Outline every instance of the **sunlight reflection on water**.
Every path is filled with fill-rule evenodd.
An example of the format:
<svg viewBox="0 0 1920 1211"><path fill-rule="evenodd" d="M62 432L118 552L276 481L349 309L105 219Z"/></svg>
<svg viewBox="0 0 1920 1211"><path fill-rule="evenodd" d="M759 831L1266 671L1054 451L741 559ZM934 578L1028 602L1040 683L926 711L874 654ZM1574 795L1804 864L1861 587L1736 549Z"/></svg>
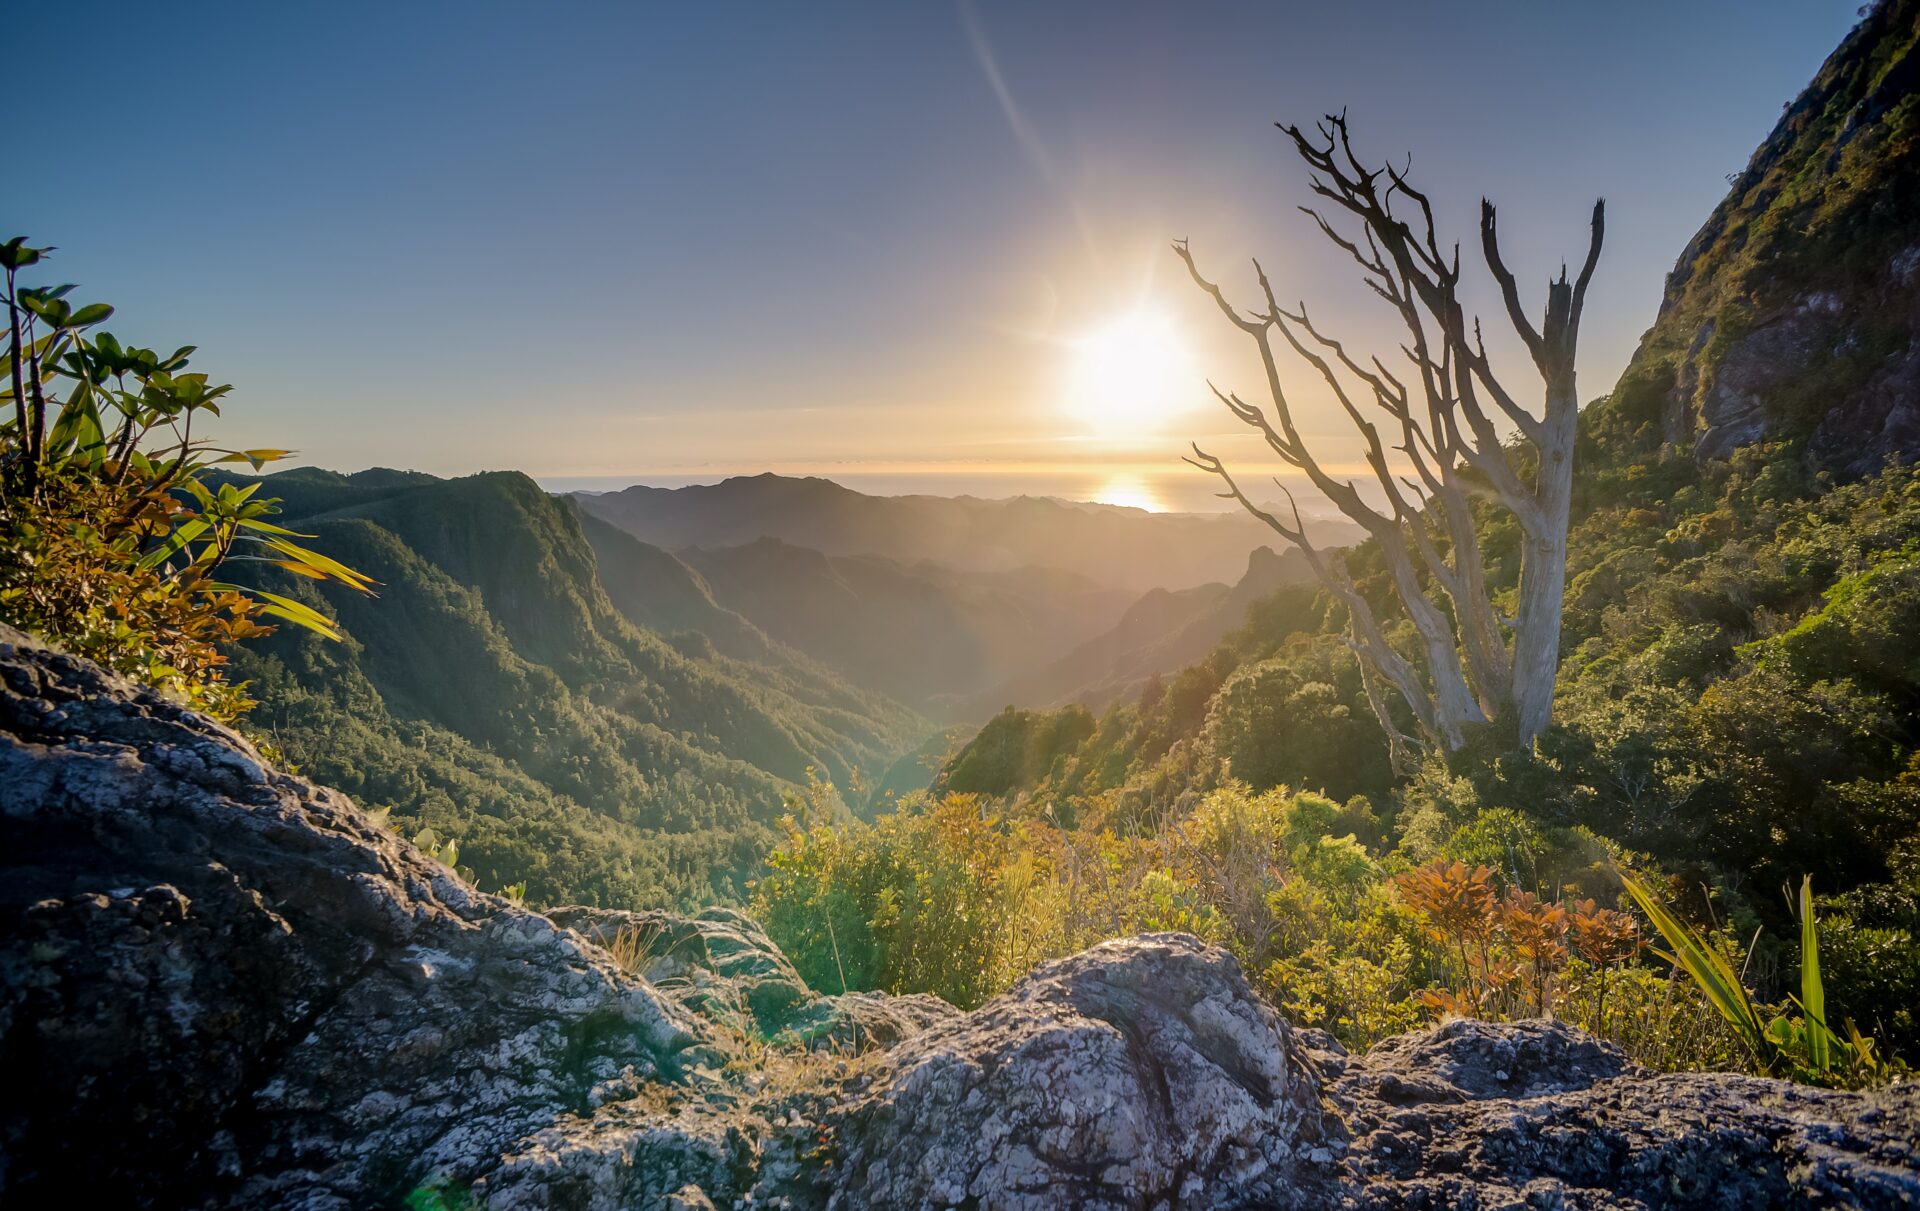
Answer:
<svg viewBox="0 0 1920 1211"><path fill-rule="evenodd" d="M1132 476L1109 478L1089 498L1096 503L1135 508L1150 512L1164 512L1167 508L1166 504L1141 478Z"/></svg>
<svg viewBox="0 0 1920 1211"><path fill-rule="evenodd" d="M1124 471L1100 467L1005 471L969 468L868 471L855 466L776 468L783 475L824 477L861 493L884 496L909 495L966 496L994 499L1028 495L1129 506L1153 511L1228 512L1236 507L1213 496L1218 482L1171 459L1167 471L1128 466ZM734 475L758 472L728 469L703 472L641 472L625 475L535 477L550 491L613 491L636 483L668 488L719 482Z"/></svg>

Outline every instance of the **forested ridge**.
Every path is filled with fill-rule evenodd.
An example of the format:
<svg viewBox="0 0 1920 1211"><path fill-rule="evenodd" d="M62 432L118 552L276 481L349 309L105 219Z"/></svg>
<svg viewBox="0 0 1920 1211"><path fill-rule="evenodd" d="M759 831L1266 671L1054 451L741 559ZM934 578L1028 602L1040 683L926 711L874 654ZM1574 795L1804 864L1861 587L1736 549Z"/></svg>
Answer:
<svg viewBox="0 0 1920 1211"><path fill-rule="evenodd" d="M857 770L882 769L932 729L903 707L845 685L805 658L763 638L754 652L744 621L728 656L698 631L665 637L624 617L599 583L601 567L618 577L623 557L664 571L673 557L616 534L589 546L574 507L515 473L494 473L457 480L379 471L346 477L305 469L268 477L267 487L285 500L282 519L379 580L378 597L339 595L293 577L273 577L276 586L338 623L343 642L284 631L236 652L233 667L261 701L250 720L309 775L343 788L370 807L390 807L400 825L453 838L483 886L524 883L536 901L655 904L734 898L771 841L785 795L813 769L847 784ZM697 592L697 581L650 575L646 584Z"/></svg>

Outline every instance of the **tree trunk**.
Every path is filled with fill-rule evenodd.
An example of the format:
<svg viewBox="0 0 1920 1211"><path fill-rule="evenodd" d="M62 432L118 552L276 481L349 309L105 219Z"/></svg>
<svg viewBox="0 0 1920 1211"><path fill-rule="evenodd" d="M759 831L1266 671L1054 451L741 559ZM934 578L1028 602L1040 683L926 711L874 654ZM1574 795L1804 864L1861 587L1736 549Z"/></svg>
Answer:
<svg viewBox="0 0 1920 1211"><path fill-rule="evenodd" d="M1313 550L1296 505L1291 526L1249 502L1220 461L1196 447L1190 462L1222 478L1231 496L1305 553L1322 583L1349 609L1349 644L1363 664L1370 703L1392 743L1397 766L1412 739L1397 726L1381 685L1393 687L1427 744L1457 751L1489 723L1519 748L1529 747L1550 725L1558 665L1578 413L1574 361L1582 303L1604 239L1604 204L1594 205L1588 255L1575 283L1564 270L1548 287L1544 319L1539 330L1525 317L1514 278L1501 261L1493 205L1482 201L1481 245L1514 329L1531 355L1545 390L1542 415L1523 407L1494 375L1479 329L1458 302L1459 249L1442 250L1428 199L1391 166L1368 170L1353 153L1344 116L1329 116L1314 137L1283 127L1313 174L1311 189L1360 224L1350 236L1307 207L1323 234L1361 265L1367 286L1397 311L1409 338L1401 347L1413 370L1405 383L1377 357L1362 361L1313 325L1304 306L1283 311L1263 270L1253 265L1266 307L1243 313L1200 273L1185 242L1174 245L1193 279L1258 347L1272 408L1269 412L1214 388L1224 405L1379 545L1396 596L1416 636L1418 666L1388 644L1387 633L1348 579L1339 559ZM1274 330L1318 373L1365 442L1366 460L1387 508L1368 505L1354 484L1329 475L1302 438L1273 356ZM1521 570L1509 648L1480 557L1468 486L1480 480L1513 515L1523 532ZM1391 449L1410 463L1417 479L1396 473L1379 429L1354 401L1367 396L1405 441ZM1515 466L1494 417L1502 416L1538 456L1530 482ZM1419 212L1404 218L1394 212L1396 201ZM1447 537L1442 554L1429 526Z"/></svg>

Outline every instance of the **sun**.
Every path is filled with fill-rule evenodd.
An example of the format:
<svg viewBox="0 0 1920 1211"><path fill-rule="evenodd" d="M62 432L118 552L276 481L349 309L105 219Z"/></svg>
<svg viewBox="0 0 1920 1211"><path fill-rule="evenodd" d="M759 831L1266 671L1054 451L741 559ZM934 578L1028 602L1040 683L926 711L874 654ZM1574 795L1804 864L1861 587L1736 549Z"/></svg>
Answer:
<svg viewBox="0 0 1920 1211"><path fill-rule="evenodd" d="M1143 306L1118 317L1072 343L1073 353L1068 399L1070 410L1097 435L1121 438L1154 434L1184 410L1199 382L1196 361L1182 332L1165 313Z"/></svg>

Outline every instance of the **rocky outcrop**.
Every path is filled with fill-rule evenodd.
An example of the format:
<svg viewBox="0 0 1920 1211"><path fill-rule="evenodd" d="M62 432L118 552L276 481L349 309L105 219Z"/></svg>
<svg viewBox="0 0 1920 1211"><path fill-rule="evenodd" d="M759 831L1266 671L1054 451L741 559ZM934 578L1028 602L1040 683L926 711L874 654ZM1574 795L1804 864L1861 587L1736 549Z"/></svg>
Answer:
<svg viewBox="0 0 1920 1211"><path fill-rule="evenodd" d="M1253 995L1232 957L1184 935L1153 935L1110 942L1041 967L1009 993L961 1019L930 1029L895 1049L837 1131L843 1147L834 1189L846 1206L977 1206L1036 1211L1064 1205L1094 1209L1202 1205L1273 1205L1299 1178L1299 1161L1328 1159L1316 1076L1290 1044L1287 1025Z"/></svg>
<svg viewBox="0 0 1920 1211"><path fill-rule="evenodd" d="M1382 1043L1328 1085L1329 1102L1341 1108L1350 1141L1341 1175L1345 1205L1364 1208L1546 1206L1572 1208L1908 1207L1920 1200L1920 1089L1910 1085L1867 1097L1726 1074L1651 1074L1634 1070L1617 1051L1561 1023L1534 1022L1505 1025L1456 1020L1429 1031Z"/></svg>
<svg viewBox="0 0 1920 1211"><path fill-rule="evenodd" d="M1346 1207L1910 1206L1920 1199L1920 1091L1841 1094L1722 1074L1651 1075L1565 1025L1454 1022L1350 1058L1321 1033L1293 1030L1254 994L1231 957L1180 934L1123 939L1044 966L1003 996L965 1016L925 998L817 995L749 918L721 909L689 917L567 908L547 917L475 891L333 793L272 769L243 739L159 698L0 630L0 1094L0 1205L325 1208L396 1205L424 1191L495 1208Z"/></svg>
<svg viewBox="0 0 1920 1211"><path fill-rule="evenodd" d="M0 882L0 1103L0 1202L22 1206L87 1191L98 1204L363 1206L404 1193L417 1174L441 1171L462 1179L553 1119L679 1079L710 1051L712 1029L643 982L623 977L607 954L535 913L475 890L330 791L275 771L240 737L151 693L130 690L87 662L45 652L0 628L0 823L6 875Z"/></svg>

